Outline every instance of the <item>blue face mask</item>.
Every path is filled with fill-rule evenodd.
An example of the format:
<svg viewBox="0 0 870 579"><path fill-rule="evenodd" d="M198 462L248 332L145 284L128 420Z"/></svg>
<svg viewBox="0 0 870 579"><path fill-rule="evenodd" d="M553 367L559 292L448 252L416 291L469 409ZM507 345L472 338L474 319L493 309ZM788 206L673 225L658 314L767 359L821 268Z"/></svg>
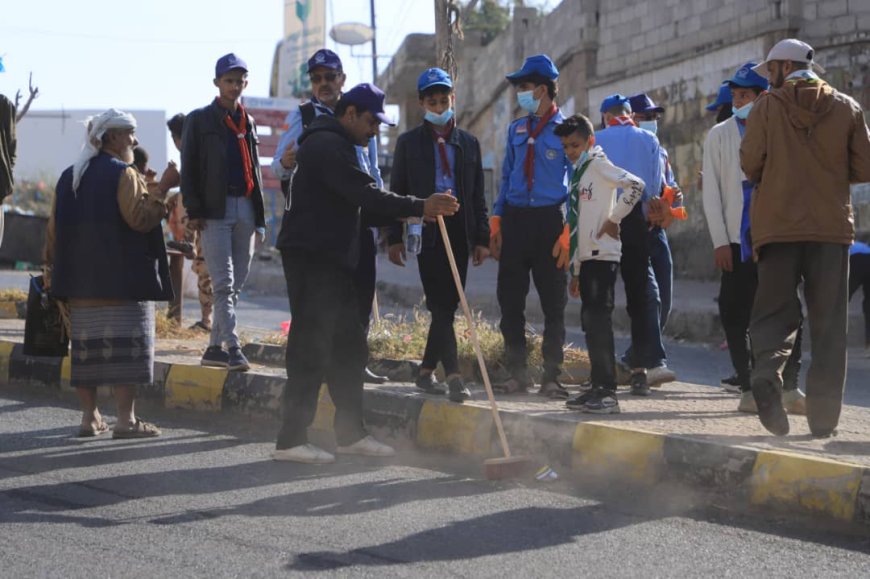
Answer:
<svg viewBox="0 0 870 579"><path fill-rule="evenodd" d="M590 151L589 149L585 150L574 164L574 167L577 169L581 168L585 162L589 159L589 155Z"/></svg>
<svg viewBox="0 0 870 579"><path fill-rule="evenodd" d="M638 121L639 128L655 134L657 133L657 123L656 119L651 121Z"/></svg>
<svg viewBox="0 0 870 579"><path fill-rule="evenodd" d="M534 91L525 91L517 93L517 101L520 107L528 113L531 114L536 114L542 100L533 98Z"/></svg>
<svg viewBox="0 0 870 579"><path fill-rule="evenodd" d="M436 126L442 126L447 124L454 116L454 112L452 108L450 108L439 114L426 110L424 116L425 120Z"/></svg>
<svg viewBox="0 0 870 579"><path fill-rule="evenodd" d="M754 104L754 102L751 102L739 108L732 106L732 110L734 115L738 118L742 120L746 120L747 119Z"/></svg>

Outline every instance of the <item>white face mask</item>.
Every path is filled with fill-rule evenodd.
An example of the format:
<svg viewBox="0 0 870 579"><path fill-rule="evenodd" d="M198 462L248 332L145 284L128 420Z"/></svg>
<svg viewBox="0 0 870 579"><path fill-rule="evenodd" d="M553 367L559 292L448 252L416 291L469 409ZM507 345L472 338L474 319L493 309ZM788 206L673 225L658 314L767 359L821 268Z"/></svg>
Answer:
<svg viewBox="0 0 870 579"><path fill-rule="evenodd" d="M649 121L638 121L639 128L655 134L657 133L657 120L653 120Z"/></svg>

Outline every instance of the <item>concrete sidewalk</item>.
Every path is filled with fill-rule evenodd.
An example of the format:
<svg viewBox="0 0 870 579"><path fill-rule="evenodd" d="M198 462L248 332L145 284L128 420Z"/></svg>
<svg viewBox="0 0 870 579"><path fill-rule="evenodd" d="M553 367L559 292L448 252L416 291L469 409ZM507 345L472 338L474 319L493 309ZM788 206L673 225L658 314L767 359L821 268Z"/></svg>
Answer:
<svg viewBox="0 0 870 579"><path fill-rule="evenodd" d="M719 343L725 339L719 318L717 298L719 291L719 280L695 280L676 277L673 290L674 303L665 334L671 338L695 342ZM409 256L405 267L399 267L389 262L385 255L379 253L377 267L379 305L386 308L407 309L422 305L424 300L415 257ZM488 259L481 267L470 266L466 290L470 306L491 320L499 320L500 314L496 293L498 263ZM278 260L254 262L246 288L251 293L286 296L286 283ZM849 345L863 346L863 320L860 296L856 296L849 307ZM616 307L614 311L614 326L618 332L627 334L630 330L630 321L626 312L624 289L620 279L616 286ZM530 284L526 313L528 322L538 324L544 321L534 284ZM566 314L568 325L580 325L580 301L569 299Z"/></svg>
<svg viewBox="0 0 870 579"><path fill-rule="evenodd" d="M677 482L725 497L734 508L807 516L816 521L825 520L870 527L870 409L846 406L836 438L821 440L810 438L804 417L791 417L792 435L781 439L767 435L755 417L735 412L737 398L717 388L675 382L655 391L653 397L642 399L620 394L621 415L595 417L567 410L562 403L529 396L499 398L503 417L514 452L527 454L563 473L648 486ZM473 387L474 399L463 406L420 393L410 384L394 383L365 389L366 421L379 435L406 441L422 448L480 457L500 455L491 414L481 387ZM204 342L166 342L158 343L154 385L140 394L166 407L208 412L233 412L252 417L278 414L285 376L282 368L259 366L244 374L199 367L198 363ZM41 389L59 395L69 391L69 359L28 358L21 354L18 335L11 326L0 341L0 385ZM329 432L335 409L324 387L314 428Z"/></svg>

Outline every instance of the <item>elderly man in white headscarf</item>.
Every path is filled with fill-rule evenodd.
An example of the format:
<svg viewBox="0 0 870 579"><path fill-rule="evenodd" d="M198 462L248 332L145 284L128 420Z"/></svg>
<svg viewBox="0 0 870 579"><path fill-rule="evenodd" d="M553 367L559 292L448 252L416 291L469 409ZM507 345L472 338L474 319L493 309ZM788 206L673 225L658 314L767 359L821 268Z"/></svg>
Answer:
<svg viewBox="0 0 870 579"><path fill-rule="evenodd" d="M168 301L172 296L166 253L160 224L166 213L165 194L180 181L178 171L171 163L157 184L149 188L140 174L130 166L135 139L136 120L132 115L113 109L88 120L87 140L77 161L64 171L57 185L55 205L46 246L46 262L50 270L50 293L69 307L71 351L71 384L78 392L83 412L79 436L97 436L109 430L97 407L96 394L99 386L114 386L117 409L117 419L112 438L142 438L159 436L159 429L137 417L134 411L136 387L150 385L153 379L154 325L154 301Z"/></svg>

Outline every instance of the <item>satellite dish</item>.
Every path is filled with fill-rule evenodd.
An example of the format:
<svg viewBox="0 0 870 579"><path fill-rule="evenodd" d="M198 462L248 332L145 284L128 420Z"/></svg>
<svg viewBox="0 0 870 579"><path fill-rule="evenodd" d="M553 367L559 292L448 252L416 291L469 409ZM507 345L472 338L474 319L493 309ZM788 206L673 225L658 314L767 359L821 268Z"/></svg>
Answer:
<svg viewBox="0 0 870 579"><path fill-rule="evenodd" d="M362 23L343 23L335 25L330 31L329 35L335 42L345 45L360 45L371 41L374 34L371 27Z"/></svg>

